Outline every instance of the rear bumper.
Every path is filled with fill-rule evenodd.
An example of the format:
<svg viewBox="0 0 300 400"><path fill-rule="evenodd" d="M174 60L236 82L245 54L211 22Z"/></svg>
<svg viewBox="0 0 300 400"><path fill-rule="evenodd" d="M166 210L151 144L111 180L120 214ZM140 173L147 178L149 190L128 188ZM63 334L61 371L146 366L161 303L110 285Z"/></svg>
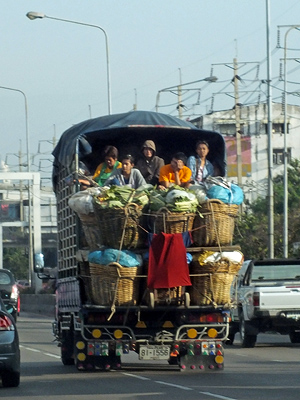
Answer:
<svg viewBox="0 0 300 400"><path fill-rule="evenodd" d="M3 371L13 371L20 372L20 351L18 345L14 342L8 343L4 343L0 342L0 372Z"/></svg>

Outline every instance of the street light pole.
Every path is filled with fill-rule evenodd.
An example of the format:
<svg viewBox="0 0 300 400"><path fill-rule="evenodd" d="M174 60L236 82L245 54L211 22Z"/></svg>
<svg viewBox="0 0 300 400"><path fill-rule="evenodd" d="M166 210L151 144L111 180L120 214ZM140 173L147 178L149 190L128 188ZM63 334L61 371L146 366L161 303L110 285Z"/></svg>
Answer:
<svg viewBox="0 0 300 400"><path fill-rule="evenodd" d="M30 273L29 274L29 280L32 281L34 280L32 279L34 270L33 265L33 234L31 216L32 218L31 203L30 181L28 181L28 218L29 240L29 269ZM22 94L24 98L25 106L25 115L26 137L26 142L27 162L27 171L30 172L30 155L29 140L28 117L28 111L27 98L24 92L18 89L8 87L0 86L0 89L4 89L6 90L18 92Z"/></svg>
<svg viewBox="0 0 300 400"><path fill-rule="evenodd" d="M287 130L288 126L287 121L287 66L286 68L287 60L287 38L290 31L294 29L300 28L300 25L283 25L279 27L285 27L290 28L285 32L284 43L284 155L283 153L284 161L284 210L283 233L283 257L288 259L288 173L287 169L288 163L287 140Z"/></svg>
<svg viewBox="0 0 300 400"><path fill-rule="evenodd" d="M274 198L273 175L273 145L272 134L273 126L272 119L273 111L271 83L271 57L270 34L270 0L266 0L266 31L267 53L267 93L268 115L268 124L267 128L268 136L268 254L269 258L274 258Z"/></svg>
<svg viewBox="0 0 300 400"><path fill-rule="evenodd" d="M110 70L109 53L108 37L106 31L101 27L97 25L80 22L71 20L48 16L42 13L36 12L28 12L26 15L30 20L47 18L50 19L65 22L81 25L92 27L99 29L102 31L105 37L106 55L107 77L107 81L108 103L108 114L110 115L112 111L111 98Z"/></svg>

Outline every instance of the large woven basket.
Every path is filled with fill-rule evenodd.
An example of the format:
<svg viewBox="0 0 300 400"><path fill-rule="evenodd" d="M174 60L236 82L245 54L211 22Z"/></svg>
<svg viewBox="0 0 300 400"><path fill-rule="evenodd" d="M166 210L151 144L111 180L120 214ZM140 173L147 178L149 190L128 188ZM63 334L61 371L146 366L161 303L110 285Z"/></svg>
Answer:
<svg viewBox="0 0 300 400"><path fill-rule="evenodd" d="M91 250L95 250L100 248L103 244L103 240L101 234L101 232L97 223L96 217L94 213L89 213L91 214L78 214L79 217L81 222L84 233L85 238L88 246Z"/></svg>
<svg viewBox="0 0 300 400"><path fill-rule="evenodd" d="M162 208L156 212L152 212L148 217L148 221L149 227L152 233L159 233L163 232L169 234L177 233L181 233L192 230L194 220L196 213L181 213L171 212L166 208Z"/></svg>
<svg viewBox="0 0 300 400"><path fill-rule="evenodd" d="M219 262L213 263L209 263L202 265L196 261L192 261L190 270L191 274L191 279L192 285L190 289L191 303L193 305L231 305L231 286L237 273L241 267L241 263L233 263L223 257Z"/></svg>
<svg viewBox="0 0 300 400"><path fill-rule="evenodd" d="M207 246L230 245L232 242L235 224L235 219L239 210L239 206L234 204L226 204L217 199L212 199L204 203L200 209L201 215L196 215L192 230L192 235L195 245L202 246Z"/></svg>
<svg viewBox="0 0 300 400"><path fill-rule="evenodd" d="M140 243L140 236L142 236L142 231L140 228L140 219L142 215L142 211L140 207L134 203L130 203L123 208L113 209L112 208L106 209L102 208L95 202L95 207L98 224L101 231L104 245L111 248L122 249L136 248Z"/></svg>
<svg viewBox="0 0 300 400"><path fill-rule="evenodd" d="M139 278L137 277L141 272L141 267L123 267L118 263L114 262L107 265L103 265L90 263L91 287L92 300L95 305L105 305L110 306L114 305L118 306L129 305L137 305L139 294Z"/></svg>
<svg viewBox="0 0 300 400"><path fill-rule="evenodd" d="M80 261L78 264L79 274L79 278L80 278L82 282L84 287L84 291L86 298L86 299L88 302L92 302L91 292L92 294L91 285L91 280L89 264L87 261Z"/></svg>

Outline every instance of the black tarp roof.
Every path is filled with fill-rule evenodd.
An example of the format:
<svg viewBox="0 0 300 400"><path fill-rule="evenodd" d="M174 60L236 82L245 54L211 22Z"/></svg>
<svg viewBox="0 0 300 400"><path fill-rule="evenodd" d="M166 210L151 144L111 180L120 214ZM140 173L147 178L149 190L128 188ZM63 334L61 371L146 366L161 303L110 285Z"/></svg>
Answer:
<svg viewBox="0 0 300 400"><path fill-rule="evenodd" d="M195 153L195 145L198 140L206 140L210 147L209 158L217 166L220 175L224 176L226 171L225 143L222 135L216 132L198 129L191 123L172 116L156 112L142 111L133 111L126 113L109 115L84 121L71 127L63 133L53 152L54 159L54 177L56 168L60 165L70 167L77 151L79 155L79 159L85 163L92 173L101 161L101 154L105 145L113 145L119 149L119 159L125 154L129 153L136 157L139 155L143 142L148 139L154 140L157 148L157 154L164 159L167 164L170 160L172 155L180 150L188 156Z"/></svg>

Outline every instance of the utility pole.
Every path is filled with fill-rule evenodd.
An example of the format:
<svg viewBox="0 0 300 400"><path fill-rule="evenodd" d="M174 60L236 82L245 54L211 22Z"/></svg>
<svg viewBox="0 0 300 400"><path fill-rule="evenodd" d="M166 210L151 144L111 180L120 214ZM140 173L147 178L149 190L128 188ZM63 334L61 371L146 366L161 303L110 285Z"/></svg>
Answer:
<svg viewBox="0 0 300 400"><path fill-rule="evenodd" d="M181 120L182 118L182 83L181 70L179 67L179 83L180 81L178 88L178 115Z"/></svg>
<svg viewBox="0 0 300 400"><path fill-rule="evenodd" d="M22 222L24 221L24 217L23 200L23 182L21 179L19 183L20 199L20 221ZM19 156L19 172L22 172L22 150L20 147ZM21 226L21 232L24 232L24 228L25 227Z"/></svg>
<svg viewBox="0 0 300 400"><path fill-rule="evenodd" d="M237 60L235 57L233 61L234 69L234 81L235 103L235 109L236 131L236 146L237 152L236 150L237 158L237 172L238 184L241 188L242 186L242 159L241 138L240 113L240 105L239 101L238 82L239 79L238 74L238 67Z"/></svg>

